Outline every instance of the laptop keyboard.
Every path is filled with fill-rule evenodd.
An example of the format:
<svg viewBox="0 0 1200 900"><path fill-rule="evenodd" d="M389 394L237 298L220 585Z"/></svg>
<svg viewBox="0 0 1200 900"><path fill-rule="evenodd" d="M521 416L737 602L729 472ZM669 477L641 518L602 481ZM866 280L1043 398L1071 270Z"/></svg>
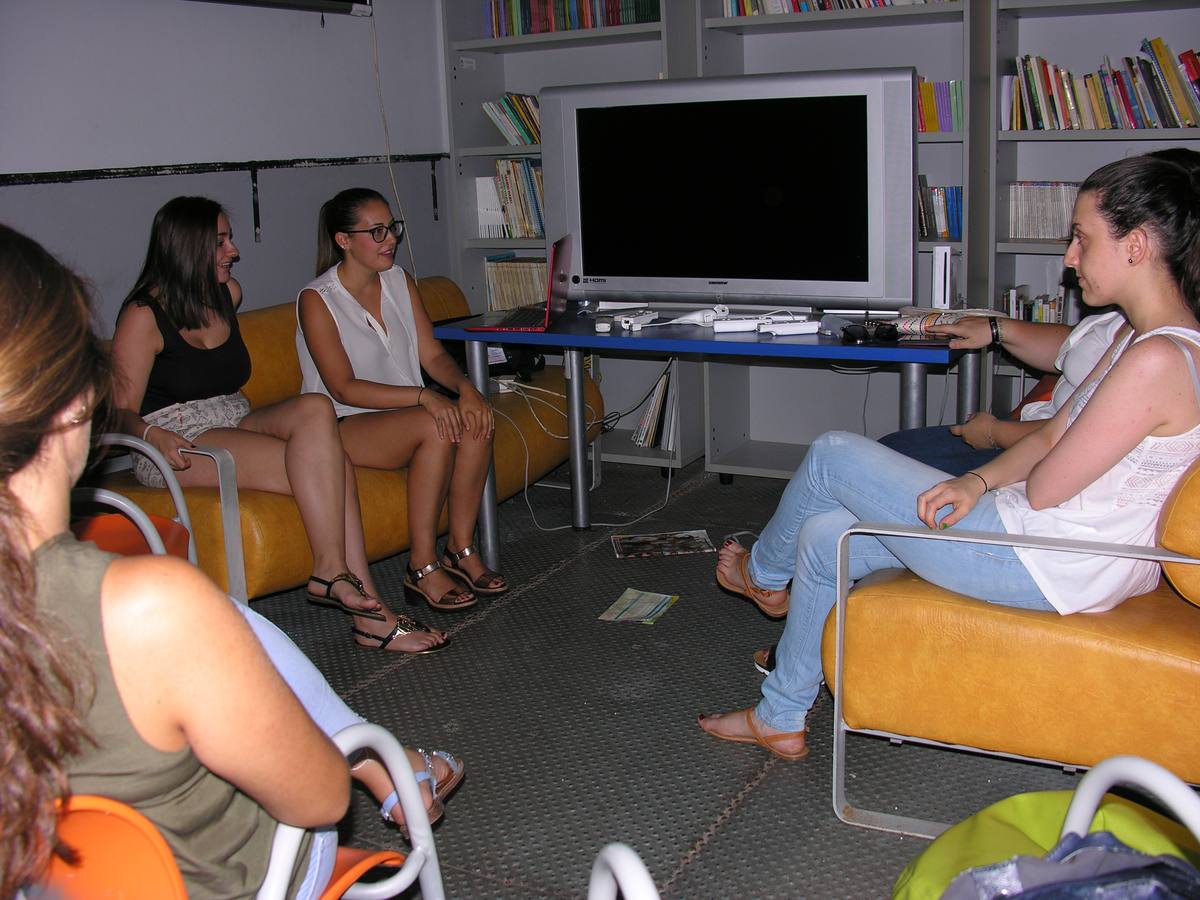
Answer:
<svg viewBox="0 0 1200 900"><path fill-rule="evenodd" d="M496 323L496 327L514 328L539 326L545 323L546 309L544 303L536 306L519 307L511 311Z"/></svg>

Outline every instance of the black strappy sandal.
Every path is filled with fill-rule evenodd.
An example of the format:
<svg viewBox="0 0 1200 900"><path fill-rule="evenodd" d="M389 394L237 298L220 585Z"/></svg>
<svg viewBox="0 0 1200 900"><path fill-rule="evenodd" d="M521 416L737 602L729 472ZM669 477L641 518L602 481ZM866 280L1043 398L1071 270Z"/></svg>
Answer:
<svg viewBox="0 0 1200 900"><path fill-rule="evenodd" d="M504 593L510 588L502 575L485 567L485 571L477 578L473 579L459 564L466 557L477 554L476 550L471 544L460 551L452 551L447 544L442 560L442 566L445 571L462 581L476 594L491 595L498 595ZM498 586L491 586L498 579L502 583Z"/></svg>
<svg viewBox="0 0 1200 900"><path fill-rule="evenodd" d="M361 580L353 574L347 571L339 574L328 580L312 575L308 581L321 585L324 589L323 595L307 591L307 598L311 603L336 609L353 616L357 616L380 621L386 621L386 615L380 610L368 610L352 607L333 595L332 591L335 584L342 582L352 585L359 594L366 597L364 586Z"/></svg>
<svg viewBox="0 0 1200 900"><path fill-rule="evenodd" d="M351 629L354 635L375 642L375 646L369 647L363 644L355 643L368 649L386 650L389 645L397 638L407 634L424 632L432 633L434 629L406 615L400 614L396 618L396 625L387 635L381 636L356 628ZM447 636L442 643L433 645L423 650L407 651L400 651L414 655L421 655L439 652L451 644L451 639Z"/></svg>
<svg viewBox="0 0 1200 900"><path fill-rule="evenodd" d="M432 573L443 568L442 564L436 560L416 570L406 565L406 576L403 582L406 598L410 604L416 604L423 600L433 609L444 611L455 611L465 609L475 605L478 601L472 592L453 588L447 591L438 599L432 599L419 588L419 582Z"/></svg>

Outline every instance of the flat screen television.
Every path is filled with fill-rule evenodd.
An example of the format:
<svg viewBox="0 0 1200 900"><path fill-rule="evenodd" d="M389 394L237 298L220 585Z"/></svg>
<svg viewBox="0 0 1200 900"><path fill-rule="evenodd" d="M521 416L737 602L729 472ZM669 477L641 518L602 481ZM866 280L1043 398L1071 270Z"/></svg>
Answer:
<svg viewBox="0 0 1200 900"><path fill-rule="evenodd" d="M545 211L548 240L571 234L576 248L570 280L572 298L806 307L844 310L889 311L914 303L916 278L914 76L912 69L871 69L835 72L794 73L550 87L540 93Z"/></svg>

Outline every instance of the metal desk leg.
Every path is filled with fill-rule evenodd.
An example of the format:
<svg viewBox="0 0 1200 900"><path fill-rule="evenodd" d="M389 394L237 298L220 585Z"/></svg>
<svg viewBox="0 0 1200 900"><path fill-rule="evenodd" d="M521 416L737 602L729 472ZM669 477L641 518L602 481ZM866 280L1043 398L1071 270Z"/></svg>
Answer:
<svg viewBox="0 0 1200 900"><path fill-rule="evenodd" d="M481 556L488 567L494 570L501 569L499 554L498 519L494 467L494 460L490 463L481 498L478 519L478 531ZM489 393L488 384L489 372L486 341L466 341L466 349L469 375L473 384L486 399Z"/></svg>
<svg viewBox="0 0 1200 900"><path fill-rule="evenodd" d="M572 502L572 523L575 530L582 530L590 527L589 495L588 489L584 386L582 351L578 349L565 349L564 354L565 373L567 381L569 453Z"/></svg>
<svg viewBox="0 0 1200 900"><path fill-rule="evenodd" d="M900 414L900 429L903 430L926 426L926 385L927 365L923 363L901 363L900 368L900 391L901 395Z"/></svg>
<svg viewBox="0 0 1200 900"><path fill-rule="evenodd" d="M963 422L979 408L981 354L977 349L964 354L958 361L957 404L958 422Z"/></svg>

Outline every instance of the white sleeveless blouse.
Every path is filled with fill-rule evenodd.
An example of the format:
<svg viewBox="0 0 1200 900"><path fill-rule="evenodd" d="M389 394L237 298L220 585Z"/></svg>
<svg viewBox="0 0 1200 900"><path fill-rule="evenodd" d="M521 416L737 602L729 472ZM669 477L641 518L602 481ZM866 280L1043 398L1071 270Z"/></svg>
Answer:
<svg viewBox="0 0 1200 900"><path fill-rule="evenodd" d="M1121 460L1078 494L1057 506L1037 511L1030 507L1024 482L996 490L996 506L1001 520L1008 533L1101 542L1154 546L1159 513L1168 494L1191 463L1200 455L1200 425L1184 433L1165 437L1147 436ZM1060 614L1105 611L1132 597L1155 588L1161 571L1155 562L1055 551L1019 548L1015 551L1043 593ZM1076 420L1101 381L1131 343L1126 337L1103 374L1085 386L1072 404L1067 427ZM1137 341L1159 334L1200 347L1200 332L1176 327L1165 327L1138 336ZM1180 346L1189 364L1195 395L1200 402L1200 385L1192 355Z"/></svg>
<svg viewBox="0 0 1200 900"><path fill-rule="evenodd" d="M335 265L306 285L305 289L315 291L322 299L333 318L356 378L394 386L423 386L418 350L413 304L404 270L396 266L381 274L381 323L365 310L341 284ZM325 385L308 348L299 319L298 297L296 343L302 377L302 392L321 393L331 397L338 417L374 411L341 403L334 399Z"/></svg>

